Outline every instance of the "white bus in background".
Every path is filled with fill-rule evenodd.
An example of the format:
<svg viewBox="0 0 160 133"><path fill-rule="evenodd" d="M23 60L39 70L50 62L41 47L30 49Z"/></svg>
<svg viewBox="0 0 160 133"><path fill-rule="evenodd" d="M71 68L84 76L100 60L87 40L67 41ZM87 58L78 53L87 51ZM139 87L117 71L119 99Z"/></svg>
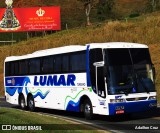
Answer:
<svg viewBox="0 0 160 133"><path fill-rule="evenodd" d="M27 55L6 57L4 65L4 80L6 101L12 104L19 105L23 110L27 107L30 111L34 111L35 107L80 112L84 112L86 118L91 120L93 114L108 115L127 114L151 110L156 108L157 104L155 85L155 72L149 52L148 46L141 44L118 42L114 42L112 43L100 43L88 44L85 46L74 45L38 51Z"/></svg>

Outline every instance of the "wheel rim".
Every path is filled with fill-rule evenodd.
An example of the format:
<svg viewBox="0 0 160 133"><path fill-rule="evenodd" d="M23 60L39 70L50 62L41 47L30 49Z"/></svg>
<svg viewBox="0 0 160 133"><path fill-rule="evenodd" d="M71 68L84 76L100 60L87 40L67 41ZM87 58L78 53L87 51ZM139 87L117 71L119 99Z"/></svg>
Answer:
<svg viewBox="0 0 160 133"><path fill-rule="evenodd" d="M85 107L85 112L86 114L90 114L90 110L91 108L89 104L86 104Z"/></svg>
<svg viewBox="0 0 160 133"><path fill-rule="evenodd" d="M21 100L21 108L24 108L25 106L24 100L22 98Z"/></svg>
<svg viewBox="0 0 160 133"><path fill-rule="evenodd" d="M30 99L29 102L29 107L32 109L34 105L33 106L34 103L32 99Z"/></svg>

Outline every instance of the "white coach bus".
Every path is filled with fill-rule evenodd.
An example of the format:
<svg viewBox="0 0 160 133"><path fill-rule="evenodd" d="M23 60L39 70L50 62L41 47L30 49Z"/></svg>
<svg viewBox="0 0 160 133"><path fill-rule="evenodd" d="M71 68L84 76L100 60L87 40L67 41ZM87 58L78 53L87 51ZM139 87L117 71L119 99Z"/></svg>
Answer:
<svg viewBox="0 0 160 133"><path fill-rule="evenodd" d="M38 51L27 55L6 57L4 65L4 80L6 101L12 104L19 105L23 110L27 107L30 111L34 111L35 107L46 108L61 110L80 112L84 112L86 118L91 119L94 114L107 115L126 114L150 110L151 109L155 109L157 105L156 93L154 81L155 75L155 70L150 57L148 46L141 44L118 42L114 42L112 43L100 43L88 44L85 46L79 46L77 45L61 47Z"/></svg>

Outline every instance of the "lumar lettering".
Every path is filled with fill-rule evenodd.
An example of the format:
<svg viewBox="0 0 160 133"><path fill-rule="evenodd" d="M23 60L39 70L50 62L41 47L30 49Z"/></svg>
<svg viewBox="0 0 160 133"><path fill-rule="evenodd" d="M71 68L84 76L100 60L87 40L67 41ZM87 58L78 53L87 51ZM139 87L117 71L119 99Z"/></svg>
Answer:
<svg viewBox="0 0 160 133"><path fill-rule="evenodd" d="M40 82L41 86L45 86L46 82L47 76L42 77L44 76L40 76Z"/></svg>
<svg viewBox="0 0 160 133"><path fill-rule="evenodd" d="M48 86L55 86L53 85L57 86L57 76L56 75L54 76L48 76L47 85Z"/></svg>
<svg viewBox="0 0 160 133"><path fill-rule="evenodd" d="M74 82L76 78L75 75L68 75L67 86L75 86L75 83Z"/></svg>
<svg viewBox="0 0 160 133"><path fill-rule="evenodd" d="M57 75L49 76L35 76L34 79L34 85L37 86L75 86L75 83L74 83L76 79L76 76L72 74L68 75L64 76L66 75L61 75L60 74L59 79Z"/></svg>

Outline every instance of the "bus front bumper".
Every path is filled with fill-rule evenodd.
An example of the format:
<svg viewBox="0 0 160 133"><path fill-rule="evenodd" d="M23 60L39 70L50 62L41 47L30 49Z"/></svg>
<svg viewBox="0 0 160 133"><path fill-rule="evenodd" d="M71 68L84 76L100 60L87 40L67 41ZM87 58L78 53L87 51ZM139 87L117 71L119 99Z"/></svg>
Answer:
<svg viewBox="0 0 160 133"><path fill-rule="evenodd" d="M109 103L109 115L124 114L126 114L138 112L143 112L151 110L157 108L157 100L149 100L147 101L142 101L130 102L114 103Z"/></svg>

